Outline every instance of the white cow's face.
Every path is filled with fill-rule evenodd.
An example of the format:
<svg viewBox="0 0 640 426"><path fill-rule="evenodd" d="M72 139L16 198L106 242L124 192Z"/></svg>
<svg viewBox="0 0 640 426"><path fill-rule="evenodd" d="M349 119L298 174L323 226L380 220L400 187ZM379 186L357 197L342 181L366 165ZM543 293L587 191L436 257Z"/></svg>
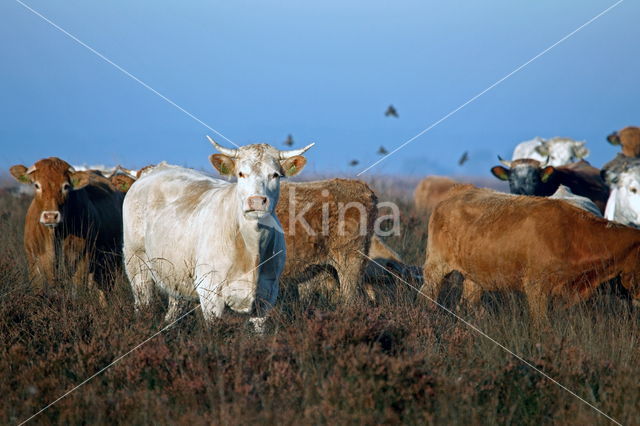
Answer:
<svg viewBox="0 0 640 426"><path fill-rule="evenodd" d="M273 213L279 197L280 185L280 178L284 176L293 176L300 172L306 164L306 159L297 153L306 151L310 146L301 150L291 151L280 151L268 144L257 144L240 147L236 150L229 150L222 148L224 153L210 155L210 162L222 175L237 176L236 196L243 216L250 220L256 220ZM215 147L220 150L219 146Z"/></svg>
<svg viewBox="0 0 640 426"><path fill-rule="evenodd" d="M544 157L548 157L547 165L556 167L577 161L587 156L589 152L587 148L584 146L584 142L580 142L569 140L549 140L544 142L536 148L536 151Z"/></svg>
<svg viewBox="0 0 640 426"><path fill-rule="evenodd" d="M620 174L618 182L616 185L617 192L616 199L615 220L629 224L640 225L640 174L637 172L628 171Z"/></svg>

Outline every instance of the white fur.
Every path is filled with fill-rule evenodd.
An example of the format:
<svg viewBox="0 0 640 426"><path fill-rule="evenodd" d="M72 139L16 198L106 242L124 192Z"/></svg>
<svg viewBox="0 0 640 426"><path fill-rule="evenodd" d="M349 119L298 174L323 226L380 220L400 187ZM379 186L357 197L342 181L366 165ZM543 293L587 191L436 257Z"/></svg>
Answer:
<svg viewBox="0 0 640 426"><path fill-rule="evenodd" d="M550 198L559 199L591 213L599 217L602 217L600 210L594 202L588 198L574 194L568 187L564 185L560 185L554 194L549 197Z"/></svg>
<svg viewBox="0 0 640 426"><path fill-rule="evenodd" d="M216 179L190 169L166 165L156 167L136 181L126 195L123 207L124 235L124 253L127 274L133 289L137 306L148 304L155 284L172 298L199 301L206 320L221 316L225 306L242 313L250 313L257 302L264 305L261 315L275 303L278 293L278 281L285 262L284 236L274 227L265 226L256 213L244 211L246 197L253 195L267 196L272 210L265 215L272 215L279 193L279 179L272 177L274 164L266 161L252 179L240 179L238 184ZM184 200L190 198L190 189L206 187L206 191L193 208L184 209ZM233 268L237 261L247 256L253 259L250 270L239 271ZM274 216L268 220L279 225L278 219ZM242 250L238 251L238 237L242 243Z"/></svg>
<svg viewBox="0 0 640 426"><path fill-rule="evenodd" d="M558 137L545 140L539 137L537 137L532 140L523 142L517 145L513 153L512 160L528 158L536 160L543 163L548 160L547 164L555 167L572 163L588 156L589 151L585 146L585 141L576 141L571 139Z"/></svg>
<svg viewBox="0 0 640 426"><path fill-rule="evenodd" d="M616 182L611 187L611 192L607 204L605 214L606 218L623 224L640 227L640 167L632 167L627 170L620 173Z"/></svg>

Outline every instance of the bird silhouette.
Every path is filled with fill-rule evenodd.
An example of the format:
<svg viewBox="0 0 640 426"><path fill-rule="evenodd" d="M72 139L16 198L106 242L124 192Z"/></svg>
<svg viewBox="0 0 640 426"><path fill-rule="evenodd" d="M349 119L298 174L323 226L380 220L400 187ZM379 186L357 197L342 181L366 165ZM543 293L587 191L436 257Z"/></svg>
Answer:
<svg viewBox="0 0 640 426"><path fill-rule="evenodd" d="M288 134L287 138L286 139L283 143L288 146L292 146L294 143L294 142L293 138L291 134Z"/></svg>
<svg viewBox="0 0 640 426"><path fill-rule="evenodd" d="M383 146L380 146L380 147L377 152L380 155L384 155L388 154L388 153L387 149Z"/></svg>
<svg viewBox="0 0 640 426"><path fill-rule="evenodd" d="M390 116L398 118L399 116L397 112L397 111L393 105L389 105L385 113L385 116L390 117Z"/></svg>
<svg viewBox="0 0 640 426"><path fill-rule="evenodd" d="M465 151L462 155L458 161L458 165L462 166L469 158L468 153L468 151Z"/></svg>
<svg viewBox="0 0 640 426"><path fill-rule="evenodd" d="M350 166L357 166L359 163L359 161L354 159L353 161L352 159L349 163Z"/></svg>

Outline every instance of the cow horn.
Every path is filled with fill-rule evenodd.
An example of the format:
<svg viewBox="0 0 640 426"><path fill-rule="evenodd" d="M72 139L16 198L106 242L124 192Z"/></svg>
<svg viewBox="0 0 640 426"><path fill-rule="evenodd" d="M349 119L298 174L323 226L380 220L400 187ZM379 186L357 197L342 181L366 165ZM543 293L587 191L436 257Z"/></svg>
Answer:
<svg viewBox="0 0 640 426"><path fill-rule="evenodd" d="M30 166L27 170L26 174L30 174L34 172L35 170L36 172L36 167L37 166L34 165Z"/></svg>
<svg viewBox="0 0 640 426"><path fill-rule="evenodd" d="M510 168L511 168L511 161L507 161L503 159L502 158L499 154L498 156L499 162L504 165Z"/></svg>
<svg viewBox="0 0 640 426"><path fill-rule="evenodd" d="M208 135L206 136L211 143L214 147L214 148L223 154L228 156L232 158L237 158L238 154L238 150L236 149L232 149L226 148L220 145L209 136Z"/></svg>
<svg viewBox="0 0 640 426"><path fill-rule="evenodd" d="M125 174L130 175L128 176L135 177L136 175L136 171L129 169L126 168L120 165L117 165L111 175L111 177L115 176L119 171L123 172Z"/></svg>
<svg viewBox="0 0 640 426"><path fill-rule="evenodd" d="M549 162L550 156L547 156L546 161L545 159L544 163L541 164L541 167L545 167L547 166Z"/></svg>
<svg viewBox="0 0 640 426"><path fill-rule="evenodd" d="M283 160L295 156L301 155L313 146L316 143L311 143L305 147L300 149L281 151L279 153L279 159Z"/></svg>

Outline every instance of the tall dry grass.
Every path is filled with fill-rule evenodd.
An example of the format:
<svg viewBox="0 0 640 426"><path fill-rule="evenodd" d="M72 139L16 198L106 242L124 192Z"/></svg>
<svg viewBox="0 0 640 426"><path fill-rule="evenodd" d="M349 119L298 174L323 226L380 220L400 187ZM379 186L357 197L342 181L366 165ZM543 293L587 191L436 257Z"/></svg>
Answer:
<svg viewBox="0 0 640 426"><path fill-rule="evenodd" d="M377 306L361 303L350 307L334 306L319 298L313 303L287 298L280 300L269 321L268 332L257 336L240 316L229 315L211 325L204 324L198 311L151 340L34 419L36 423L231 424L261 423L316 424L438 423L443 424L605 424L609 422L584 403L522 363L451 315L439 310L430 310L399 289L399 297L387 299ZM162 320L163 300L159 297L148 311L134 314L131 295L124 277L119 275L106 307L101 306L93 290L68 285L36 291L28 285L22 245L22 221L28 201L4 195L0 198L0 396L0 424L15 424L27 418L164 327ZM640 423L639 325L637 315L629 312L625 300L605 295L569 310L556 309L547 328L532 328L522 301L516 297L489 297L484 312L460 312L472 323L582 397L624 424ZM389 240L410 262L423 262L426 224L406 206L402 235Z"/></svg>

